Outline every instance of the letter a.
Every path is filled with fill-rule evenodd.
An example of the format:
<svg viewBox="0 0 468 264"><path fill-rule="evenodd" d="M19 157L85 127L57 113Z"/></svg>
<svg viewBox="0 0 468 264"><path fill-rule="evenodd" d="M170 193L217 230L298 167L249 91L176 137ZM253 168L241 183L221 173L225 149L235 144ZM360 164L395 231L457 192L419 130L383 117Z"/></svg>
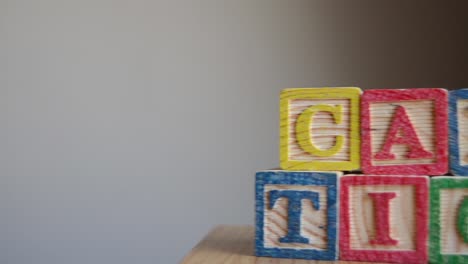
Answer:
<svg viewBox="0 0 468 264"><path fill-rule="evenodd" d="M415 130L406 112L405 108L401 106L397 106L394 115L391 125L388 132L387 138L380 152L375 155L375 159L388 160L395 159L395 155L391 151L391 147L395 144L404 144L408 146L409 150L406 158L418 159L427 158L432 158L433 154L425 150L419 140Z"/></svg>

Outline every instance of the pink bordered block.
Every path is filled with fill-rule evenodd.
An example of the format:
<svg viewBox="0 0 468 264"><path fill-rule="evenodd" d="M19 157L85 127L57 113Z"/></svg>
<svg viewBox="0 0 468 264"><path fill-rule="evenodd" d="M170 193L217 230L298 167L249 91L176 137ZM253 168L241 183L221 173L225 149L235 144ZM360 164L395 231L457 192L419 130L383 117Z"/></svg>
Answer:
<svg viewBox="0 0 468 264"><path fill-rule="evenodd" d="M448 94L445 89L437 88L420 88L416 89L390 89L368 90L364 92L361 101L361 153L362 169L364 174L417 175L442 175L448 172Z"/></svg>
<svg viewBox="0 0 468 264"><path fill-rule="evenodd" d="M379 262L409 263L427 263L428 257L428 229L429 177L415 176L365 175L367 176L349 175L340 178L340 242L340 260Z"/></svg>

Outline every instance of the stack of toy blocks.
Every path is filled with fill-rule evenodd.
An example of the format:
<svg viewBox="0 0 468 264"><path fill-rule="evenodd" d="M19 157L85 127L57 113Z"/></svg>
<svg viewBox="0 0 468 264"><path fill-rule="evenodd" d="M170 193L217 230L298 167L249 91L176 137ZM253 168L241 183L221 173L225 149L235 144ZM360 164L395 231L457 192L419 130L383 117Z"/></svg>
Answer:
<svg viewBox="0 0 468 264"><path fill-rule="evenodd" d="M256 255L283 258L297 258L319 260L345 260L379 262L412 263L468 263L468 176L468 157L468 90L448 91L438 88L398 89L379 89L362 91L358 88L301 88L284 90L280 97L280 170L259 171L256 176ZM449 175L449 155L451 171Z"/></svg>

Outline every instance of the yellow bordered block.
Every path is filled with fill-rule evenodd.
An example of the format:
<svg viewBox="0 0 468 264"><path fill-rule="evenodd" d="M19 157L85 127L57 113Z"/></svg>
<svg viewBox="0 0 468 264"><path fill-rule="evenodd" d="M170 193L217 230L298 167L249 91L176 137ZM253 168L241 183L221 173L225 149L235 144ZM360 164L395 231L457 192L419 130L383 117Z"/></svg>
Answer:
<svg viewBox="0 0 468 264"><path fill-rule="evenodd" d="M282 90L280 98L280 165L283 170L304 170L335 171L339 170L350 171L360 169L360 97L362 92L360 88L352 87L341 87L339 88L293 88Z"/></svg>

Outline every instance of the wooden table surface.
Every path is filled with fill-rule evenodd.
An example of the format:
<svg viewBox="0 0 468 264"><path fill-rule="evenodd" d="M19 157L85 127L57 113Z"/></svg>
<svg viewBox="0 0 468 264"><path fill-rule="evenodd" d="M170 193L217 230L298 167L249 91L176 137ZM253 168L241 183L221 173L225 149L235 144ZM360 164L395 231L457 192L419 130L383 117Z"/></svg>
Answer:
<svg viewBox="0 0 468 264"><path fill-rule="evenodd" d="M333 261L318 261L291 259L270 258L262 257L255 257L254 252L254 228L251 226L229 226L224 225L213 228L204 239L198 243L186 257L182 260L181 264L266 264L330 264L335 263L362 264L367 262Z"/></svg>

